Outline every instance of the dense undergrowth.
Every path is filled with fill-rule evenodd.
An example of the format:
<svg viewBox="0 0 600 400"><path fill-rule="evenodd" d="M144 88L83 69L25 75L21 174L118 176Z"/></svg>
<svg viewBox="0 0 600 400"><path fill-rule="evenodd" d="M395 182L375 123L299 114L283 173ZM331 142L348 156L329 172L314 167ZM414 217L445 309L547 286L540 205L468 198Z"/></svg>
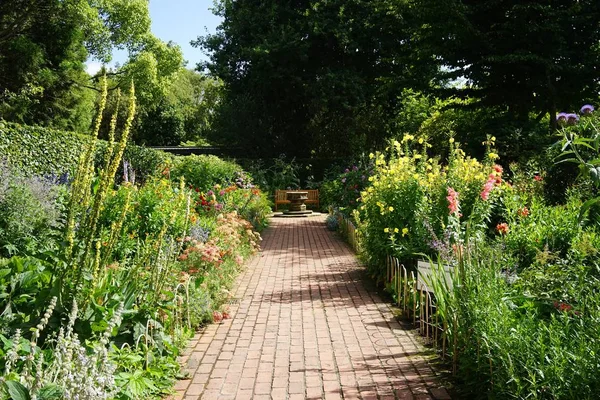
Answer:
<svg viewBox="0 0 600 400"><path fill-rule="evenodd" d="M489 137L483 144L487 149L483 161L468 157L450 136L446 150L431 149L424 134L406 135L400 142L392 141L386 150L372 155L370 165L346 170L325 188L331 188L331 204L357 224L363 258L372 275L385 282L385 260L388 255L397 257L410 268L418 257L433 260L436 272L428 284L435 291L436 314L447 341L459 392L469 398L570 399L593 399L600 389L598 385L600 340L600 265L599 261L600 235L597 204L599 132L597 116L586 107L581 117L560 115L561 139L547 154L559 155L553 162L573 161L580 167L580 177L568 185L567 195L560 204L548 191L554 186L553 177L537 166L502 165L493 147L495 138ZM450 280L442 272L442 266L452 266ZM354 203L346 199L353 194Z"/></svg>
<svg viewBox="0 0 600 400"><path fill-rule="evenodd" d="M177 358L188 336L203 324L229 317L226 303L232 283L245 261L259 249L260 235L256 232L266 226L269 202L238 165L212 157L169 158L146 177L143 184L136 184L133 168L122 162L135 109L135 97L131 92L123 132L116 133L116 118L112 120L110 138L98 164L96 141L91 140L77 156L79 160L75 175L33 177L17 165L0 163L0 367L0 398L23 399L60 399L64 398L117 399L159 398L170 392L180 372Z"/></svg>

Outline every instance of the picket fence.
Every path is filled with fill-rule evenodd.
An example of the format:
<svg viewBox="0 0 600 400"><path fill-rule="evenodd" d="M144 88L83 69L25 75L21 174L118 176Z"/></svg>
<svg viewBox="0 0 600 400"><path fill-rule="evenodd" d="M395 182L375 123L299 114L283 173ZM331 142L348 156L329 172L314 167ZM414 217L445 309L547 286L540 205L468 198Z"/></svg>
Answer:
<svg viewBox="0 0 600 400"><path fill-rule="evenodd" d="M391 288L396 297L396 304L402 312L403 317L419 329L420 334L428 340L430 344L440 351L442 359L446 358L448 345L446 335L447 327L445 323L441 324L436 313L435 294L427 284L427 277L422 271L426 270L430 271L423 262L419 262L420 268L408 268L399 261L396 257L388 256L386 260L386 279L387 287ZM356 253L360 253L360 242L357 230L352 221L339 213L338 220L341 232L350 246Z"/></svg>

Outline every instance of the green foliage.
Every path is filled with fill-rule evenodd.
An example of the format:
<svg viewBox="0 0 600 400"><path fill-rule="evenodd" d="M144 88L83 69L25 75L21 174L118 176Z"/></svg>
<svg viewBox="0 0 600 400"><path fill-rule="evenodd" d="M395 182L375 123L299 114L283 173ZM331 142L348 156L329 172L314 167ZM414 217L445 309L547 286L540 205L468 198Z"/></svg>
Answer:
<svg viewBox="0 0 600 400"><path fill-rule="evenodd" d="M0 4L0 107L4 119L16 122L51 126L56 128L83 131L89 128L92 118L95 94L91 89L90 76L84 71L86 59L91 58L105 63L110 61L114 47L128 50L132 58L123 69L127 74L122 83L130 84L132 77L141 76L136 82L144 99L147 92L156 85L156 79L171 74L169 62L175 63L179 69L183 63L180 49L161 42L151 34L148 2L144 0L102 0L98 1L74 0L68 2L57 0L19 0Z"/></svg>
<svg viewBox="0 0 600 400"><path fill-rule="evenodd" d="M232 162L223 160L213 155L190 155L190 156L175 158L170 171L170 176L173 181L178 182L182 177L187 184L203 192L207 192L213 188L215 184L226 185L235 181L237 173L243 171L240 166Z"/></svg>
<svg viewBox="0 0 600 400"><path fill-rule="evenodd" d="M529 119L529 113L534 113L539 117L550 114L550 125L554 126L554 116L559 108L576 105L582 98L597 98L598 84L591 77L593 65L598 62L600 55L597 44L600 33L598 22L600 18L600 7L596 1L566 1L558 5L539 0L525 3L486 1L442 1L420 0L414 2L415 16L415 45L423 47L423 52L439 59L445 68L441 70L443 77L467 79L471 85L458 90L449 89L450 93L458 91L480 100L482 107L497 106L508 109L511 118L522 123ZM507 37L516 38L509 46Z"/></svg>
<svg viewBox="0 0 600 400"><path fill-rule="evenodd" d="M339 222L337 217L333 215L329 214L331 215L328 215L325 222L328 230L336 232L339 228Z"/></svg>
<svg viewBox="0 0 600 400"><path fill-rule="evenodd" d="M362 204L354 214L362 240L361 245L365 252L365 259L376 277L384 276L383 266L388 255L393 255L404 261L409 260L417 254L435 254L443 237L449 237L451 245L462 246L469 237L480 241L487 228L488 221L501 180L501 169L491 164L497 157L496 153L488 152L488 161L480 162L467 156L451 139L449 159L446 166L441 166L439 160L427 156L428 142L422 138L416 139L411 135L406 135L401 142L393 140L386 153L370 154L375 164L373 175L367 179L373 183L361 193Z"/></svg>
<svg viewBox="0 0 600 400"><path fill-rule="evenodd" d="M411 86L417 89L427 87L436 68L431 58L421 57L421 48L414 46L408 26L410 19L404 16L412 11L406 2L379 0L375 1L317 1L294 4L275 1L238 3L227 1L218 1L214 11L224 19L216 34L198 38L196 45L211 54L211 61L203 65L223 81L223 100L217 111L211 139L218 143L232 143L269 158L284 153L291 156L308 157L313 150L319 156L343 157L382 143L388 121L395 114L390 99L397 99L404 87Z"/></svg>
<svg viewBox="0 0 600 400"><path fill-rule="evenodd" d="M519 195L519 191L513 190L506 190L503 194L503 203L506 208L505 217L510 229L504 240L508 251L516 257L520 269L525 269L532 264L539 253L548 252L554 257L565 258L570 250L573 241L582 231L579 221L579 213L583 202L574 194L565 205L551 206L546 205L540 197Z"/></svg>
<svg viewBox="0 0 600 400"><path fill-rule="evenodd" d="M283 154L281 156L273 159L267 160L262 159L254 161L247 166L247 170L251 175L255 184L268 193L273 194L279 189L296 189L300 187L300 164L294 159L287 159Z"/></svg>
<svg viewBox="0 0 600 400"><path fill-rule="evenodd" d="M576 264L566 270L564 266L542 265L520 276L514 285L507 275L513 261L503 251L482 245L466 254L454 271L454 291L438 292L444 298L439 303L439 311L448 325L447 338L452 347L451 352L458 362L458 374L463 394L470 398L535 398L544 399L567 398L592 398L599 388L595 376L599 371L595 356L600 349L598 338L599 300L597 275L589 274L590 269ZM567 285L562 292L577 293L576 298L553 297L560 294L563 283Z"/></svg>
<svg viewBox="0 0 600 400"><path fill-rule="evenodd" d="M64 188L59 187L56 183L40 178L27 178L20 176L5 165L0 163L0 257L21 253L30 253L48 247L52 241L52 231L59 226L59 219L61 206L59 200L64 194Z"/></svg>
<svg viewBox="0 0 600 400"><path fill-rule="evenodd" d="M374 166L372 162L364 162L360 161L355 165L345 168L342 173L333 176L333 180L327 180L322 183L319 190L320 202L323 208L334 207L347 216L351 216L361 203L361 194L370 184L369 177L373 174Z"/></svg>
<svg viewBox="0 0 600 400"><path fill-rule="evenodd" d="M4 122L0 121L0 159L4 160L12 167L19 170L23 175L60 175L64 173L73 174L77 167L77 162L84 148L91 143L91 137L37 126L30 126ZM169 154L129 144L126 149L123 157L130 162L138 177L142 180L158 172L159 167L172 158ZM102 162L107 146L107 142L100 142L97 148L96 161L98 165Z"/></svg>

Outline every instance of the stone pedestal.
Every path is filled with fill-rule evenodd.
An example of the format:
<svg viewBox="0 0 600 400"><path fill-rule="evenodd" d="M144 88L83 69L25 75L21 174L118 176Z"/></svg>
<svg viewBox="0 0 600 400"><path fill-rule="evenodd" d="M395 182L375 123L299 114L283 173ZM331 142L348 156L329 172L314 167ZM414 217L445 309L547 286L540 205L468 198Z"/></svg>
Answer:
<svg viewBox="0 0 600 400"><path fill-rule="evenodd" d="M296 211L294 212L302 211L306 211L305 201L308 200L308 192L304 191L294 191L287 193L287 199L291 202L289 207L289 211Z"/></svg>
<svg viewBox="0 0 600 400"><path fill-rule="evenodd" d="M306 207L305 201L308 200L308 191L289 191L286 195L288 200L290 201L289 210L284 212L283 215L288 216L305 216L313 213L311 210L307 210Z"/></svg>

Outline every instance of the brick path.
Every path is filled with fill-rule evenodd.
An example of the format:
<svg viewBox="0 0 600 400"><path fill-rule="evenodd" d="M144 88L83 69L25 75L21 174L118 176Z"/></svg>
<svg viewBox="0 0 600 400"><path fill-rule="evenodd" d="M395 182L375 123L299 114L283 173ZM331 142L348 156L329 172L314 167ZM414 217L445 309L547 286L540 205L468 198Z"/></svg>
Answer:
<svg viewBox="0 0 600 400"><path fill-rule="evenodd" d="M274 219L270 228L264 232L261 255L253 260L239 279L234 297L237 303L230 308L233 318L208 327L191 341L189 350L183 361L192 378L177 382L178 399L347 399L449 399L447 392L438 383L434 372L427 363L425 354L411 332L405 330L395 321L388 305L375 294L367 292L361 282L361 269L351 251L337 236L326 230L323 217L299 219Z"/></svg>

